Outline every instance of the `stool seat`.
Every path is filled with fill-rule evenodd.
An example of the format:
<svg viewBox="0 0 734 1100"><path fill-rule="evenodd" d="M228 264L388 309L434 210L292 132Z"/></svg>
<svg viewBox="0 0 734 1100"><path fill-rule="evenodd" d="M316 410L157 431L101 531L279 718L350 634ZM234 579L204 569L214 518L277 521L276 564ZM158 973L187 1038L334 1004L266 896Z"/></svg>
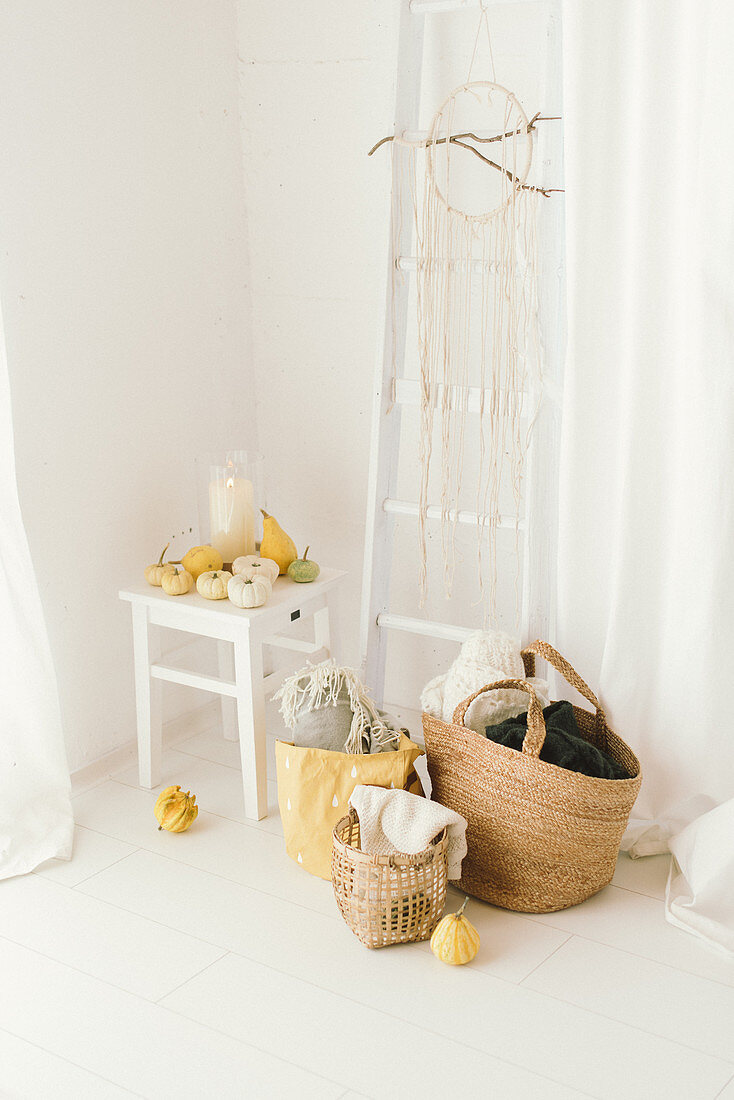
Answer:
<svg viewBox="0 0 734 1100"><path fill-rule="evenodd" d="M150 789L159 784L162 728L160 683L164 680L209 691L222 696L222 717L224 737L240 741L245 809L245 816L258 820L267 816L265 699L288 674L288 669L264 676L263 655L264 646L290 650L315 662L336 654L337 602L339 588L347 574L342 571L324 568L317 580L303 585L283 576L276 579L268 603L256 609L240 609L228 600L206 601L195 589L182 596L167 596L162 589L141 581L120 590L119 597L132 606L138 749L140 785ZM219 678L160 664L160 628L167 628L216 639L219 647ZM290 636L295 623L313 618L313 642Z"/></svg>

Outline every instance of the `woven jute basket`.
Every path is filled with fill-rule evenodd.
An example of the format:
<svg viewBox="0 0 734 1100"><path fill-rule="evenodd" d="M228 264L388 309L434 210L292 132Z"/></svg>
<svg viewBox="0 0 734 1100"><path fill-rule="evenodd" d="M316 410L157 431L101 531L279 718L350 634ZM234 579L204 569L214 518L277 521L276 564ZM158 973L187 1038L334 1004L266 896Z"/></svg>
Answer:
<svg viewBox="0 0 734 1100"><path fill-rule="evenodd" d="M350 808L350 813L339 821L333 830L332 882L338 906L345 921L357 937L370 949L427 939L432 933L444 909L448 879L447 870L447 834L445 828L425 850L418 854L395 853L387 855L365 853L361 849L358 815Z"/></svg>
<svg viewBox="0 0 734 1100"><path fill-rule="evenodd" d="M596 696L565 659L546 643L538 640L522 652L526 677L535 676L535 654L543 657L594 707L594 712L573 706L579 730L584 738L613 757L630 774L630 779L612 780L589 777L538 759L545 737L544 714L531 685L526 680L510 679L487 685L457 706L452 723L422 714L429 773L433 784L432 798L466 817L468 853L463 862L460 888L467 893L504 908L526 912L550 912L576 905L608 885L614 873L621 839L641 784L641 765L632 751L610 728ZM464 726L464 716L471 702L485 691L515 687L529 694L528 729L521 752L496 743Z"/></svg>

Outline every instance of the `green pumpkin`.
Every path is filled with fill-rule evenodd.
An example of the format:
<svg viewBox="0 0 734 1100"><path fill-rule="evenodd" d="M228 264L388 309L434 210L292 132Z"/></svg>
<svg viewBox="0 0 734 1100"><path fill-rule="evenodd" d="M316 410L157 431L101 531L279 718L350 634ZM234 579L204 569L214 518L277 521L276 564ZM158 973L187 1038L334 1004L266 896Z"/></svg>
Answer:
<svg viewBox="0 0 734 1100"><path fill-rule="evenodd" d="M299 559L297 557L289 566L287 572L288 576L293 580L300 583L306 583L314 581L320 575L320 568L317 563L307 559L308 551L310 547L307 547L303 557Z"/></svg>

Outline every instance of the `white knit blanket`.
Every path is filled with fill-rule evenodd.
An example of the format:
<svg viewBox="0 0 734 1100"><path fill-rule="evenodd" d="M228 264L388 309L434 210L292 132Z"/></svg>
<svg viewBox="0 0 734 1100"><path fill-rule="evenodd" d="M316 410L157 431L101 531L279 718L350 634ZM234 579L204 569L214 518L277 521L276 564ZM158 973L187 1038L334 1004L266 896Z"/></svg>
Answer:
<svg viewBox="0 0 734 1100"><path fill-rule="evenodd" d="M511 636L500 631L476 631L465 640L459 654L447 672L436 677L426 684L421 695L421 704L424 711L447 722L452 722L454 712L459 703L484 686L500 680L513 678L526 679L519 642ZM487 726L497 724L528 710L529 697L526 693L513 689L498 689L478 697L467 710L464 721L466 726L484 735ZM529 678L542 707L547 707L549 700L549 684L541 678Z"/></svg>
<svg viewBox="0 0 734 1100"><path fill-rule="evenodd" d="M437 834L446 827L448 838L447 855L449 879L460 879L462 861L467 851L465 835L467 823L463 817L440 804L400 789L388 789L360 784L355 787L349 800L359 818L361 846L363 851L376 854L390 854L394 852L416 854L426 849Z"/></svg>

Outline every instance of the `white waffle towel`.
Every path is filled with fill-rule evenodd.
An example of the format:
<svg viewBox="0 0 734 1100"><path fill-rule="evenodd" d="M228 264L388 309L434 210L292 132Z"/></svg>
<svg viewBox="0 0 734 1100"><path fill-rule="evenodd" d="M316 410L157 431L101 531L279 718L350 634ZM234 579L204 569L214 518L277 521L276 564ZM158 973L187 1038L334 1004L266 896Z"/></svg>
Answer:
<svg viewBox="0 0 734 1100"><path fill-rule="evenodd" d="M467 823L462 816L438 803L400 789L390 789L360 784L355 787L349 801L359 817L361 847L363 851L376 854L390 854L394 852L416 854L426 849L433 839L443 828L447 828L448 840L447 855L449 880L460 879L462 861L467 851L465 834Z"/></svg>

